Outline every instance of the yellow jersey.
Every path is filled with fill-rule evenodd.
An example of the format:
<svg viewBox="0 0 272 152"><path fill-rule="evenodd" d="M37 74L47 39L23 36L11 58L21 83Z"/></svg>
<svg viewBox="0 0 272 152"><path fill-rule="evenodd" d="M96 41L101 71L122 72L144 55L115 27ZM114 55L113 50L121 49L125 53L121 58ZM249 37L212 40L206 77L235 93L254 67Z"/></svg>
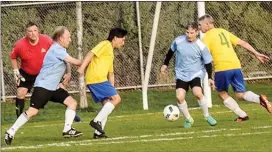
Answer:
<svg viewBox="0 0 272 152"><path fill-rule="evenodd" d="M114 57L113 48L111 42L107 40L101 42L97 45L91 50L94 55L92 59L87 68L86 74L85 77L86 84L92 84L104 82L108 80L108 76L107 78L109 72L113 72L113 63Z"/></svg>
<svg viewBox="0 0 272 152"><path fill-rule="evenodd" d="M233 48L233 44L234 45L236 46L240 39L236 36L222 28L214 28L206 32L203 38L203 42L205 43L207 47L210 51L213 58L213 60L215 68L215 72L241 68L241 65L236 53Z"/></svg>

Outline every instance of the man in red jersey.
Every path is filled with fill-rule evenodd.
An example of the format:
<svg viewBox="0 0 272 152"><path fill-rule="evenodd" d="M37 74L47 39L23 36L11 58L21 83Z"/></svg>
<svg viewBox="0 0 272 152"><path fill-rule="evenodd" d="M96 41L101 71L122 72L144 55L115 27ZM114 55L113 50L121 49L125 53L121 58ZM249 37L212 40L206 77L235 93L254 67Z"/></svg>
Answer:
<svg viewBox="0 0 272 152"><path fill-rule="evenodd" d="M12 51L10 55L12 67L13 69L17 87L16 108L16 114L18 118L23 111L25 102L24 100L26 95L32 88L35 81L36 77L39 73L43 63L44 57L46 53L50 47L53 41L48 35L39 34L39 30L37 24L33 23L34 22L29 22L26 27L26 36L22 38L16 42ZM66 84L70 81L71 77L70 68L65 75L62 83ZM21 61L20 68L19 68L17 60L19 58Z"/></svg>

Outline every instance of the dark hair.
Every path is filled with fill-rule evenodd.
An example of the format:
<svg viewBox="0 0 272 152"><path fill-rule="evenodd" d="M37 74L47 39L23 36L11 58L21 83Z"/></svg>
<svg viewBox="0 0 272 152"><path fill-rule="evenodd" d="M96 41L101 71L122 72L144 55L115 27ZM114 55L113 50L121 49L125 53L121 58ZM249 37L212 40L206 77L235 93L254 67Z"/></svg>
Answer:
<svg viewBox="0 0 272 152"><path fill-rule="evenodd" d="M60 26L56 27L52 37L53 40L56 41L64 34L65 30L68 30L68 28L64 26Z"/></svg>
<svg viewBox="0 0 272 152"><path fill-rule="evenodd" d="M194 22L193 23L189 23L186 27L187 31L189 28L195 29L197 32L199 30L199 26L198 23Z"/></svg>
<svg viewBox="0 0 272 152"><path fill-rule="evenodd" d="M124 29L120 28L115 28L111 29L108 37L107 40L111 41L115 38L114 37L122 38L127 35L128 32Z"/></svg>
<svg viewBox="0 0 272 152"><path fill-rule="evenodd" d="M26 29L32 26L37 26L37 27L39 26L35 23L31 21L30 20L26 26Z"/></svg>
<svg viewBox="0 0 272 152"><path fill-rule="evenodd" d="M197 20L201 21L205 19L209 19L209 22L212 23L214 22L214 20L212 16L208 14L206 14L202 16Z"/></svg>

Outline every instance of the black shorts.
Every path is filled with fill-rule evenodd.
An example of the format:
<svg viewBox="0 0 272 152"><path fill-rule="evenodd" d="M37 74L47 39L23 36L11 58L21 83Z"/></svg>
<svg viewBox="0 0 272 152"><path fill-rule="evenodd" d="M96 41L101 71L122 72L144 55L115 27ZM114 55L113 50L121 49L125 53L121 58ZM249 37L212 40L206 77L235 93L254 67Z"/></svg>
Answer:
<svg viewBox="0 0 272 152"><path fill-rule="evenodd" d="M61 88L58 89L54 91L48 90L44 88L38 87L34 87L34 89L33 93L31 97L30 103L30 107L36 108L37 109L44 108L48 101L50 101L63 104L64 101L69 95L67 91Z"/></svg>
<svg viewBox="0 0 272 152"><path fill-rule="evenodd" d="M198 76L197 78L195 78L192 80L188 82L183 81L179 79L177 79L176 84L176 89L181 88L185 90L186 90L186 93L189 89L189 85L191 89L196 86L201 87L201 80Z"/></svg>
<svg viewBox="0 0 272 152"><path fill-rule="evenodd" d="M37 75L31 75L27 74L24 70L21 69L19 70L21 75L25 78L25 79L24 83L23 81L20 81L20 83L18 87L17 88L21 87L29 89L28 90L28 92L30 92L35 82Z"/></svg>

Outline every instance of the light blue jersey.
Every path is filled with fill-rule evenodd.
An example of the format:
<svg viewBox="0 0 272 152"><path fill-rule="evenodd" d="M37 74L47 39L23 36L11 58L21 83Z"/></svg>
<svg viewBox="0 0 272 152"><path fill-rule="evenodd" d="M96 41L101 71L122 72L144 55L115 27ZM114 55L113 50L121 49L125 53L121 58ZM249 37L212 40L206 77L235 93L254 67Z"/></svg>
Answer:
<svg viewBox="0 0 272 152"><path fill-rule="evenodd" d="M204 79L205 74L206 72L204 64L208 64L208 63L212 62L212 57L209 51L203 42L199 39L193 42L189 42L186 37L186 35L182 35L178 37L172 42L171 49L176 55L176 63L175 67L176 79L179 79L186 82L190 81L195 78L198 77L202 79Z"/></svg>
<svg viewBox="0 0 272 152"><path fill-rule="evenodd" d="M64 47L62 47L59 43L55 42L54 42L46 54L43 63L42 68L36 79L34 86L35 87L41 87L52 91L56 90L60 82L62 77L64 74L66 70L66 63L64 60L65 58L69 56L69 55Z"/></svg>

